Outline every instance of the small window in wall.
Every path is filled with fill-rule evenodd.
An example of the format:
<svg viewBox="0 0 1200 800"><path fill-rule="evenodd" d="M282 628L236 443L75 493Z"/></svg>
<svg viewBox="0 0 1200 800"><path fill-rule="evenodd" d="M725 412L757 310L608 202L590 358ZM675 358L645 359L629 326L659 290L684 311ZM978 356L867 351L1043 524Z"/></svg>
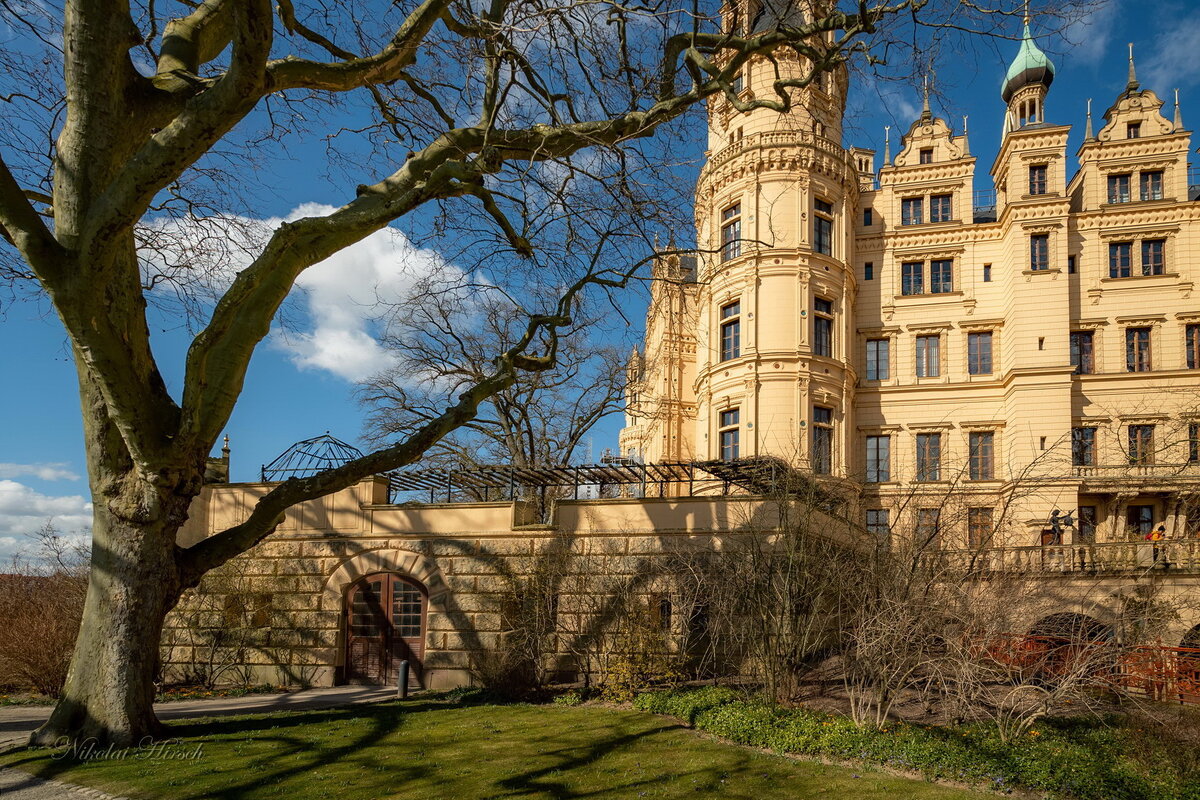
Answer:
<svg viewBox="0 0 1200 800"><path fill-rule="evenodd" d="M922 148L919 152L919 164L929 164L933 162L933 155L934 151L933 148Z"/></svg>
<svg viewBox="0 0 1200 800"><path fill-rule="evenodd" d="M741 208L740 203L735 203L725 209L722 213L722 222L721 226L722 238L722 246L721 255L722 261L728 261L741 255Z"/></svg>
<svg viewBox="0 0 1200 800"><path fill-rule="evenodd" d="M983 274L982 278L983 282L992 282L992 264L983 264Z"/></svg>
<svg viewBox="0 0 1200 800"><path fill-rule="evenodd" d="M816 298L814 302L814 313L813 322L814 330L813 351L816 356L832 357L833 319L832 301L822 298Z"/></svg>
<svg viewBox="0 0 1200 800"><path fill-rule="evenodd" d="M864 265L864 280L869 281L874 280L874 267L873 262L866 262Z"/></svg>
<svg viewBox="0 0 1200 800"><path fill-rule="evenodd" d="M888 509L867 509L865 516L865 525L867 532L878 538L882 542L886 542L890 536L890 514Z"/></svg>
<svg viewBox="0 0 1200 800"><path fill-rule="evenodd" d="M738 73L733 77L732 87L734 94L740 94L745 87L744 75L742 71L738 71Z"/></svg>
<svg viewBox="0 0 1200 800"><path fill-rule="evenodd" d="M740 411L738 407L724 410L719 413L719 427L718 434L719 438L720 456L721 460L733 460L739 458L739 421Z"/></svg>
<svg viewBox="0 0 1200 800"><path fill-rule="evenodd" d="M1189 324L1185 326L1185 364L1188 369L1200 369L1200 324Z"/></svg>
<svg viewBox="0 0 1200 800"><path fill-rule="evenodd" d="M812 449L811 464L814 474L826 475L832 473L832 453L833 431L832 409L826 407L814 406L813 411Z"/></svg>
<svg viewBox="0 0 1200 800"><path fill-rule="evenodd" d="M872 208L868 207L863 209L863 223L864 227L870 227L873 223L873 212Z"/></svg>
<svg viewBox="0 0 1200 800"><path fill-rule="evenodd" d="M1076 274L1076 255L1069 255L1067 260L1068 270L1068 274Z"/></svg>
<svg viewBox="0 0 1200 800"><path fill-rule="evenodd" d="M740 357L740 300L722 306L720 310L721 321L720 326L720 361L726 361Z"/></svg>
<svg viewBox="0 0 1200 800"><path fill-rule="evenodd" d="M1136 138L1140 138L1141 124L1140 122L1132 122L1127 124L1127 138L1133 139Z"/></svg>

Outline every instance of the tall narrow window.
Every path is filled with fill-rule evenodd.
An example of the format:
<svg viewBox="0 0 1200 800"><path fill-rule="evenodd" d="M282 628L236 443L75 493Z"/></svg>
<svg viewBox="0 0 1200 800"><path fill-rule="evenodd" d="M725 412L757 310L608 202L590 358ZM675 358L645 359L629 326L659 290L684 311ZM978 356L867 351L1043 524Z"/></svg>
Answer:
<svg viewBox="0 0 1200 800"><path fill-rule="evenodd" d="M742 71L738 71L738 73L734 76L732 84L732 89L735 94L740 94L745 87L744 75Z"/></svg>
<svg viewBox="0 0 1200 800"><path fill-rule="evenodd" d="M1077 466L1096 466L1096 427L1074 427L1071 431L1072 465Z"/></svg>
<svg viewBox="0 0 1200 800"><path fill-rule="evenodd" d="M968 547L973 548L987 547L990 543L993 531L993 509L989 507L974 507L968 509Z"/></svg>
<svg viewBox="0 0 1200 800"><path fill-rule="evenodd" d="M721 321L720 326L720 360L725 361L740 357L740 300L728 304L721 307L720 312Z"/></svg>
<svg viewBox="0 0 1200 800"><path fill-rule="evenodd" d="M1144 171L1140 173L1140 199L1144 201L1153 200L1159 200L1163 199L1163 172L1161 171Z"/></svg>
<svg viewBox="0 0 1200 800"><path fill-rule="evenodd" d="M1151 424L1128 425L1128 460L1131 465L1149 465L1154 463L1154 436L1155 426Z"/></svg>
<svg viewBox="0 0 1200 800"><path fill-rule="evenodd" d="M878 538L882 542L886 542L890 536L890 523L889 519L890 515L888 509L868 509L865 514L866 528L867 532Z"/></svg>
<svg viewBox="0 0 1200 800"><path fill-rule="evenodd" d="M1076 274L1077 270L1077 260L1075 255L1068 255L1067 263L1068 265L1068 274Z"/></svg>
<svg viewBox="0 0 1200 800"><path fill-rule="evenodd" d="M1200 369L1200 324L1188 324L1185 328L1185 362L1188 369Z"/></svg>
<svg viewBox="0 0 1200 800"><path fill-rule="evenodd" d="M923 223L924 198L920 197L902 199L902 204L901 225L914 225Z"/></svg>
<svg viewBox="0 0 1200 800"><path fill-rule="evenodd" d="M930 293L948 293L953 291L953 260L935 260L930 262Z"/></svg>
<svg viewBox="0 0 1200 800"><path fill-rule="evenodd" d="M832 255L833 230L832 204L817 198L814 202L814 248L817 253Z"/></svg>
<svg viewBox="0 0 1200 800"><path fill-rule="evenodd" d="M867 207L863 209L863 226L868 227L872 226L873 222L873 211L871 207Z"/></svg>
<svg viewBox="0 0 1200 800"><path fill-rule="evenodd" d="M1143 276L1160 275L1164 274L1165 268L1165 239L1148 239L1142 241L1142 259L1141 270Z"/></svg>
<svg viewBox="0 0 1200 800"><path fill-rule="evenodd" d="M1030 270L1045 270L1049 269L1049 234L1034 234L1030 236Z"/></svg>
<svg viewBox="0 0 1200 800"><path fill-rule="evenodd" d="M833 330L832 305L831 301L821 298L816 298L814 302L814 309L813 324L814 330L813 351L816 356L833 357Z"/></svg>
<svg viewBox="0 0 1200 800"><path fill-rule="evenodd" d="M1193 464L1200 463L1200 423L1189 423L1188 428L1188 463Z"/></svg>
<svg viewBox="0 0 1200 800"><path fill-rule="evenodd" d="M1151 370L1151 328L1147 327L1126 328L1126 350L1127 372L1142 372Z"/></svg>
<svg viewBox="0 0 1200 800"><path fill-rule="evenodd" d="M870 281L874 279L874 267L873 262L866 262L864 265L864 281Z"/></svg>
<svg viewBox="0 0 1200 800"><path fill-rule="evenodd" d="M974 480L994 480L994 432L990 431L969 432L969 479Z"/></svg>
<svg viewBox="0 0 1200 800"><path fill-rule="evenodd" d="M866 342L866 380L887 380L890 376L890 339L871 339Z"/></svg>
<svg viewBox="0 0 1200 800"><path fill-rule="evenodd" d="M736 203L722 211L722 247L721 254L723 262L741 256L741 210L740 203Z"/></svg>
<svg viewBox="0 0 1200 800"><path fill-rule="evenodd" d="M890 436L884 435L866 436L866 482L886 482L890 480Z"/></svg>
<svg viewBox="0 0 1200 800"><path fill-rule="evenodd" d="M984 264L983 267L983 277L982 275L983 282L992 282L992 264Z"/></svg>
<svg viewBox="0 0 1200 800"><path fill-rule="evenodd" d="M739 421L740 411L737 407L719 412L719 436L720 456L721 460L733 460L739 458Z"/></svg>
<svg viewBox="0 0 1200 800"><path fill-rule="evenodd" d="M1041 195L1047 193L1047 165L1031 165L1029 168L1029 195Z"/></svg>
<svg viewBox="0 0 1200 800"><path fill-rule="evenodd" d="M1093 331L1075 331L1070 334L1070 362L1075 368L1075 374L1092 374L1094 370L1094 360L1093 351L1094 335Z"/></svg>
<svg viewBox="0 0 1200 800"><path fill-rule="evenodd" d="M948 222L952 220L952 195L948 194L934 195L930 197L930 222Z"/></svg>
<svg viewBox="0 0 1200 800"><path fill-rule="evenodd" d="M918 508L917 513L916 528L915 532L916 538L914 544L917 550L929 547L935 548L940 546L940 508Z"/></svg>
<svg viewBox="0 0 1200 800"><path fill-rule="evenodd" d="M1131 277L1132 247L1132 242L1116 242L1109 244L1109 259L1110 263L1109 278L1124 278Z"/></svg>
<svg viewBox="0 0 1200 800"><path fill-rule="evenodd" d="M1131 174L1108 175L1107 184L1107 195L1108 203L1113 204L1130 202L1130 192Z"/></svg>
<svg viewBox="0 0 1200 800"><path fill-rule="evenodd" d="M901 264L902 272L902 295L918 295L924 293L924 262L905 262Z"/></svg>
<svg viewBox="0 0 1200 800"><path fill-rule="evenodd" d="M968 334L968 372L972 375L992 374L992 331L974 332Z"/></svg>
<svg viewBox="0 0 1200 800"><path fill-rule="evenodd" d="M832 410L826 407L814 406L813 411L812 449L811 464L814 474L830 474L832 470L832 449L833 431Z"/></svg>
<svg viewBox="0 0 1200 800"><path fill-rule="evenodd" d="M940 335L924 335L916 337L916 373L918 378L927 377L940 377Z"/></svg>
<svg viewBox="0 0 1200 800"><path fill-rule="evenodd" d="M941 479L940 467L941 453L941 433L924 433L916 435L917 457L917 481L937 481Z"/></svg>

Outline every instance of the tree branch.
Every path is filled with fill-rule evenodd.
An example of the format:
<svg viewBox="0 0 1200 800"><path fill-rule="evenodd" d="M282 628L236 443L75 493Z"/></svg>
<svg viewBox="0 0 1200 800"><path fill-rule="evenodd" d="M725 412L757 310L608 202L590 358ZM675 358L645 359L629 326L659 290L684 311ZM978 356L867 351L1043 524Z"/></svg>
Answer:
<svg viewBox="0 0 1200 800"><path fill-rule="evenodd" d="M0 233L15 246L41 279L51 281L61 268L62 249L28 199L29 193L20 187L4 160L0 157Z"/></svg>

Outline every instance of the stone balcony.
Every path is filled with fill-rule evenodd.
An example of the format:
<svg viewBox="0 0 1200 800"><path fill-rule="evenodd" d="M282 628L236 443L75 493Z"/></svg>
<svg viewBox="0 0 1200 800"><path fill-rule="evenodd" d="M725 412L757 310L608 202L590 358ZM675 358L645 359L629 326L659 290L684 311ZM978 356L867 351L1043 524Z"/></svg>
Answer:
<svg viewBox="0 0 1200 800"><path fill-rule="evenodd" d="M1155 573L1200 575L1200 539L1174 539L1154 543L1137 541L1089 544L1003 547L941 551L928 557L930 562L954 571L1059 574L1108 574Z"/></svg>

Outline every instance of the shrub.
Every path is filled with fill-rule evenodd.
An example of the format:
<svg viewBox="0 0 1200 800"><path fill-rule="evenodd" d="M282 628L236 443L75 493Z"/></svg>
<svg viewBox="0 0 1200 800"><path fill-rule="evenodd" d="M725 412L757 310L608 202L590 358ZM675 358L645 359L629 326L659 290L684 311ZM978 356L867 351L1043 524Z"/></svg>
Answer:
<svg viewBox="0 0 1200 800"><path fill-rule="evenodd" d="M1172 742L1159 742L1114 720L1054 719L1039 724L1017 742L1004 743L993 725L980 724L946 727L888 723L879 728L858 727L846 717L799 709L786 709L753 699L746 700L730 689L711 687L693 690L643 693L634 700L635 708L680 717L699 729L742 744L788 753L844 760L857 760L920 773L930 779L948 779L987 784L999 790L1021 788L1079 800L1167 800L1172 797L1200 800L1200 782L1193 773L1178 771L1166 756Z"/></svg>

